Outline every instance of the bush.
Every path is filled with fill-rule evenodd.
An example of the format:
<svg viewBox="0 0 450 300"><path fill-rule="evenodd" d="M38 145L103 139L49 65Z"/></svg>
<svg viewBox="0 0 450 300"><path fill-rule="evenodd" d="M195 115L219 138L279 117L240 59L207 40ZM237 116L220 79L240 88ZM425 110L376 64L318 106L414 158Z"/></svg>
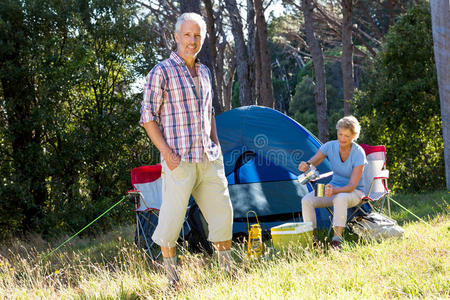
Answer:
<svg viewBox="0 0 450 300"><path fill-rule="evenodd" d="M440 113L437 79L434 59L430 9L428 5L422 4L412 8L391 28L384 41L383 49L379 54L373 68L366 71L367 77L362 89L355 97L356 114L362 123L361 141L370 144L384 144L387 148L387 166L391 172L391 189L410 191L433 190L443 187L445 175L443 153L442 123Z"/></svg>

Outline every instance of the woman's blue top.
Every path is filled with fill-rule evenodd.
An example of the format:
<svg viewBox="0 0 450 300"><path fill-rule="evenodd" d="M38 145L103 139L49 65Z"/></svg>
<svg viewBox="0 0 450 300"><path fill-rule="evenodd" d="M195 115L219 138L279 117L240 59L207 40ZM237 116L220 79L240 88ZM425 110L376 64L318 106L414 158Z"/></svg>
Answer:
<svg viewBox="0 0 450 300"><path fill-rule="evenodd" d="M346 161L342 163L339 153L339 144L337 140L333 140L325 143L321 146L319 150L329 159L331 167L333 174L330 184L337 187L341 187L345 186L349 183L353 169L354 167L368 164L365 153L361 146L353 142L350 154ZM364 181L362 176L360 181L356 189L364 191Z"/></svg>

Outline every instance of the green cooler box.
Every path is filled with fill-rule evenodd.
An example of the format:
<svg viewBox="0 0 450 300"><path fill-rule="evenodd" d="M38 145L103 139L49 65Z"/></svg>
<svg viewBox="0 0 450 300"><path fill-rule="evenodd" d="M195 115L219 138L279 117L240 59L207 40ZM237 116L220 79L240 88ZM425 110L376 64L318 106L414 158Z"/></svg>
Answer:
<svg viewBox="0 0 450 300"><path fill-rule="evenodd" d="M275 249L279 249L286 248L289 244L293 245L300 244L304 247L312 244L312 233L313 229L312 226L312 222L300 222L296 223L287 223L277 226L271 228L271 233L273 245Z"/></svg>

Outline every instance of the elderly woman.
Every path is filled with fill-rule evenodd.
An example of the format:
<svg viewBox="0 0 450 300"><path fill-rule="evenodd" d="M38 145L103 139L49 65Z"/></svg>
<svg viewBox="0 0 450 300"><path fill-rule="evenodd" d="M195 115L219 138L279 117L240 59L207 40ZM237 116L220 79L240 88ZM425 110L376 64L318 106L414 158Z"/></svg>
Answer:
<svg viewBox="0 0 450 300"><path fill-rule="evenodd" d="M319 149L315 155L306 162L302 161L299 165L298 169L303 172L307 171L311 165L318 166L326 157L329 161L333 172L332 180L325 187L325 197L315 197L314 192L310 192L302 198L302 208L303 220L306 222L312 222L313 226L314 241L317 245L315 208L334 206L334 211L333 225L334 231L334 235L331 242L331 246L337 248L341 248L342 236L346 223L347 217L347 209L358 205L364 195L364 189L362 177L364 168L367 162L364 150L357 144L354 141L359 137L360 127L358 120L352 116L346 116L338 121L336 126L337 130L337 140L327 142Z"/></svg>

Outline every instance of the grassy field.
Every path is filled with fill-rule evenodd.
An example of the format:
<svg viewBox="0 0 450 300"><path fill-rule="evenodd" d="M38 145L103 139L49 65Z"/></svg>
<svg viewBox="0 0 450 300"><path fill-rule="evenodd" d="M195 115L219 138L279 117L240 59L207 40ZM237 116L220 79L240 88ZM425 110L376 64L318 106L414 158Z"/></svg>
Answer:
<svg viewBox="0 0 450 300"><path fill-rule="evenodd" d="M0 299L128 299L171 298L202 299L327 299L450 298L450 240L449 193L441 191L427 194L393 195L394 199L405 206L428 223L420 222L395 204L391 204L393 217L406 229L402 239L389 239L382 242L361 242L349 235L341 251L324 249L318 251L299 247L291 249L285 253L277 253L267 250L264 258L248 259L244 245L234 244L233 252L236 259L237 277L232 279L224 275L217 266L215 258L201 255L193 255L180 250L180 268L181 286L177 291L168 290L166 279L158 267L152 264L133 243L134 232L132 227L124 227L95 239L87 240L76 238L45 261L41 258L49 251L47 242L36 236L30 236L27 241L14 240L0 247ZM65 237L53 244L64 241Z"/></svg>

